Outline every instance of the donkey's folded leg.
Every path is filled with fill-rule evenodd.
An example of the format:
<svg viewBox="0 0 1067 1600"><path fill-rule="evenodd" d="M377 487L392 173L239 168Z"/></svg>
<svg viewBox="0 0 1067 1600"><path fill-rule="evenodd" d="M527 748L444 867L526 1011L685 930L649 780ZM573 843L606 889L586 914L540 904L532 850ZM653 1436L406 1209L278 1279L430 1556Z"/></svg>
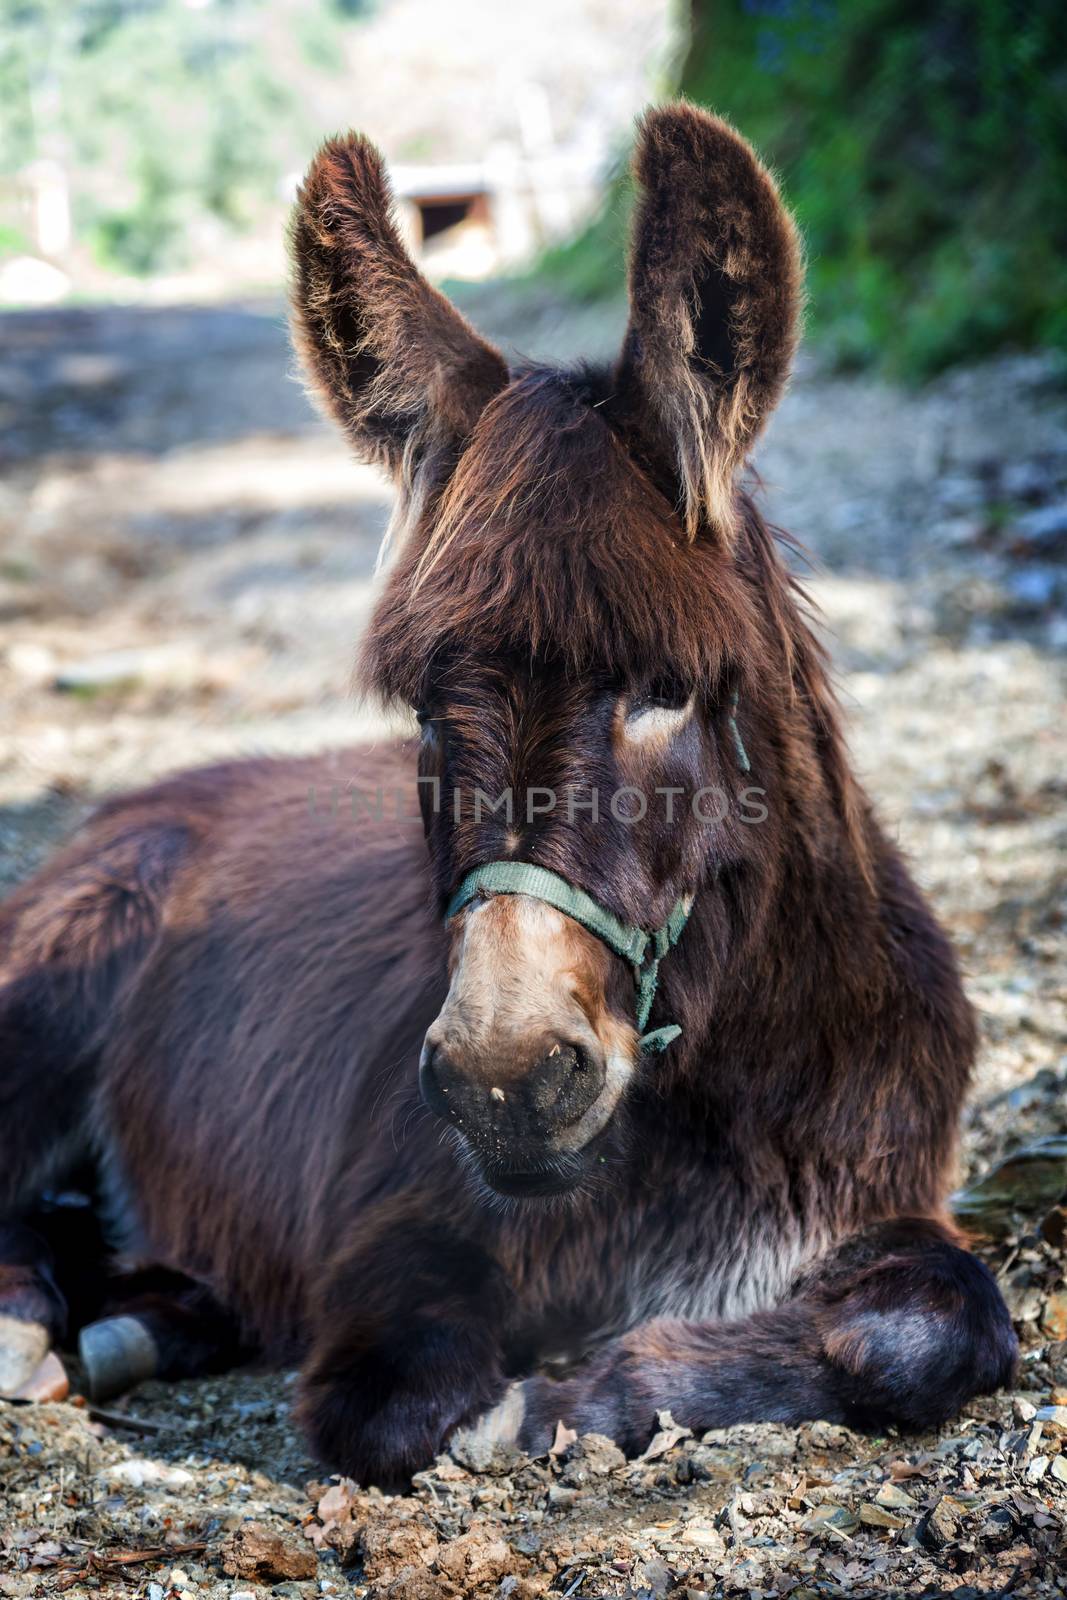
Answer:
<svg viewBox="0 0 1067 1600"><path fill-rule="evenodd" d="M101 1318L83 1326L78 1345L91 1398L100 1402L122 1393L149 1377L172 1380L226 1371L252 1358L256 1350L246 1339L238 1319L219 1303L209 1289L179 1273L153 1266L111 1278Z"/></svg>
<svg viewBox="0 0 1067 1600"><path fill-rule="evenodd" d="M373 1226L331 1269L330 1282L317 1311L311 1352L302 1375L299 1414L314 1450L324 1462L362 1482L384 1488L404 1487L415 1472L429 1465L456 1429L492 1406L506 1390L499 1341L503 1287L497 1267L476 1245L432 1221L397 1215L393 1207L382 1206Z"/></svg>
<svg viewBox="0 0 1067 1600"><path fill-rule="evenodd" d="M879 1226L851 1240L819 1264L788 1303L734 1323L698 1324L663 1320L644 1324L604 1350L586 1370L561 1383L535 1378L524 1383L519 1441L532 1451L547 1448L558 1420L581 1431L605 1433L633 1453L644 1447L655 1427L657 1410L669 1409L677 1422L699 1430L741 1422L827 1420L863 1427L928 1427L950 1418L971 1395L992 1391L1010 1380L1018 1350L1011 1322L993 1278L983 1264L957 1245L950 1231L932 1220L909 1219Z"/></svg>

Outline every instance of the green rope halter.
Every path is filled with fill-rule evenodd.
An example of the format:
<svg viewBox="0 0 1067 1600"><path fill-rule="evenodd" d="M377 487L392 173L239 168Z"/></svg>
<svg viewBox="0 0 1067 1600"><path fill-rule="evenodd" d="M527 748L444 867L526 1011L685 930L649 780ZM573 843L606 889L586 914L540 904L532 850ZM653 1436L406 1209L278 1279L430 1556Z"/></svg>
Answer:
<svg viewBox="0 0 1067 1600"><path fill-rule="evenodd" d="M464 878L447 906L446 920L454 916L479 895L522 894L543 901L579 923L632 966L635 981L637 1025L640 1031L647 1025L657 987L659 963L680 937L690 912L692 897L679 899L666 923L650 931L622 921L583 891L550 870L534 864L514 861L496 861L474 869ZM641 1035L640 1050L652 1053L663 1051L682 1031L677 1024L669 1024Z"/></svg>

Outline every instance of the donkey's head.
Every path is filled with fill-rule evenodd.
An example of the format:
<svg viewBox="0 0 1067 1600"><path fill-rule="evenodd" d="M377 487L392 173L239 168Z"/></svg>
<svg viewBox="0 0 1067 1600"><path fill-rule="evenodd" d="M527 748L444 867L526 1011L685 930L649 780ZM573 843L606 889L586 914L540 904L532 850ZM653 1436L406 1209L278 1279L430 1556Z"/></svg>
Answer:
<svg viewBox="0 0 1067 1600"><path fill-rule="evenodd" d="M766 664L759 556L749 540L734 477L784 384L795 341L800 275L796 236L767 171L728 125L685 104L650 112L640 128L635 166L639 190L630 273L630 323L614 370L512 369L420 275L399 243L378 155L360 138L332 141L316 159L301 195L294 228L296 340L315 388L362 455L382 462L397 480L396 558L364 645L363 674L384 697L409 703L421 723L420 788L436 893L449 926L451 989L426 1038L420 1075L426 1100L459 1128L490 1184L506 1193L546 1193L573 1185L594 1158L637 1064L655 988L656 959L678 935L691 903L745 847L742 792L749 781L745 707ZM673 1031L660 1027L644 1042L661 1047Z"/></svg>

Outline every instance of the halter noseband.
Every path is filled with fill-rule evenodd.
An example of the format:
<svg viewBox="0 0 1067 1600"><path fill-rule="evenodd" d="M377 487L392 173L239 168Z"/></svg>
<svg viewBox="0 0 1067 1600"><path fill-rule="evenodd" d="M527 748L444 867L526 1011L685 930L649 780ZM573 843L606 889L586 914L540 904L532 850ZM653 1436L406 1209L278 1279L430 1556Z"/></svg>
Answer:
<svg viewBox="0 0 1067 1600"><path fill-rule="evenodd" d="M688 919L693 897L679 899L665 924L650 931L625 923L587 894L555 873L536 864L512 861L495 861L474 869L464 878L446 908L447 921L477 897L501 894L521 894L543 901L579 923L632 966L635 981L637 1023L639 1030L646 1027L656 991L660 961L677 941ZM683 1031L674 1023L642 1034L639 1041L642 1052L661 1052Z"/></svg>
<svg viewBox="0 0 1067 1600"><path fill-rule="evenodd" d="M682 897L675 905L666 923L649 931L622 921L585 892L555 873L536 864L511 861L496 861L474 869L464 878L450 900L445 915L447 921L477 897L499 894L521 894L543 901L579 923L632 966L635 981L637 1026L640 1031L647 1025L657 988L659 964L679 939L691 909L693 896ZM642 1053L657 1053L666 1049L683 1031L674 1023L641 1034L639 1042ZM747 774L752 767L737 724L738 694L735 689L730 700L729 723L739 768Z"/></svg>

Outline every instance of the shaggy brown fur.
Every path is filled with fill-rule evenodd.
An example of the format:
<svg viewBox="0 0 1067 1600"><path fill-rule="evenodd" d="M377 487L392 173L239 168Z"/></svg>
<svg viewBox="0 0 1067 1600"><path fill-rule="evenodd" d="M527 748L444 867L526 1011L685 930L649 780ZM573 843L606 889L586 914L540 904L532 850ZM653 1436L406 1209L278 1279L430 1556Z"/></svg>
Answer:
<svg viewBox="0 0 1067 1600"><path fill-rule="evenodd" d="M764 170L737 135L693 106L652 112L640 132L630 334L614 373L505 369L419 277L391 231L378 161L363 140L333 141L312 166L294 225L296 333L311 375L361 451L400 470L400 547L363 648L367 681L419 709L421 740L305 761L249 762L181 776L110 805L0 913L0 1220L15 1226L44 1186L92 1159L129 1248L211 1290L197 1324L303 1359L301 1416L329 1464L389 1484L427 1463L453 1430L509 1397L498 1424L543 1449L558 1417L640 1447L662 1406L695 1429L762 1417L924 1425L1010 1374L1014 1337L992 1278L962 1247L945 1213L958 1115L975 1035L950 948L850 770L827 673L773 534L730 477L780 391L792 349L799 289L793 229ZM682 895L694 898L687 929L664 963L651 1023L684 1030L662 1059L637 1055L632 973L576 925L547 950L544 918L472 904L445 929L441 907L470 868L503 857L547 866L627 920L654 927ZM606 798L626 785L676 802L641 816L521 805L531 791ZM22 1232L5 1312L59 1323L43 1244L32 1284ZM419 1107L418 1061L423 1071L451 1137ZM517 796L518 814L477 810L477 793ZM714 788L728 804L709 820L690 802ZM568 1198L530 1206L499 1197L552 1190ZM586 1139L570 1106L607 1112Z"/></svg>
<svg viewBox="0 0 1067 1600"><path fill-rule="evenodd" d="M692 106L678 105L648 114L642 125L634 171L640 189L631 272L631 319L619 366L619 388L633 393L662 448L676 453L687 531L691 538L706 519L728 540L734 527L733 478L784 388L797 339L802 280L799 244L791 218L782 206L772 178L733 128Z"/></svg>
<svg viewBox="0 0 1067 1600"><path fill-rule="evenodd" d="M406 451L413 455L437 442L446 447L464 440L487 401L507 382L507 368L500 355L478 337L453 306L417 273L400 241L392 215L390 195L378 153L364 138L334 139L323 147L303 186L292 226L294 340L315 394L364 456L399 472Z"/></svg>

